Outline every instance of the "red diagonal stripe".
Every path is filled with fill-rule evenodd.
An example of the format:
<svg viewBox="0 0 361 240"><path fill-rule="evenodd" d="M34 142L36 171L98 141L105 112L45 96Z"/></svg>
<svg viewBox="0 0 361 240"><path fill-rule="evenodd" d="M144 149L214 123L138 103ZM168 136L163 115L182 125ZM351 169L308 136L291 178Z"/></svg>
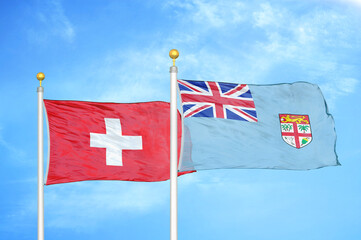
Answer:
<svg viewBox="0 0 361 240"><path fill-rule="evenodd" d="M199 93L201 92L197 89L193 87L188 83L184 82L180 82L180 81L178 82L190 89Z"/></svg>
<svg viewBox="0 0 361 240"><path fill-rule="evenodd" d="M204 105L204 106L198 108L192 111L185 116L186 117L190 117L190 116L195 114L207 108L212 107L208 105Z"/></svg>
<svg viewBox="0 0 361 240"><path fill-rule="evenodd" d="M231 95L238 91L242 90L245 86L246 88L246 85L244 84L242 84L238 86L232 90L224 94L227 95Z"/></svg>
<svg viewBox="0 0 361 240"><path fill-rule="evenodd" d="M256 118L249 114L248 113L236 108L232 108L235 110L243 114L244 115L245 115L256 122L258 122L257 118Z"/></svg>

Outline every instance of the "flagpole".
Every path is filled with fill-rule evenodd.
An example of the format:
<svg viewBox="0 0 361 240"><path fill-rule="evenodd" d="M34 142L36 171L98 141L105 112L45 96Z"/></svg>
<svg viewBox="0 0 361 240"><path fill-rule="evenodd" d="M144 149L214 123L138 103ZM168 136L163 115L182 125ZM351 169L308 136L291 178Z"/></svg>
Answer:
<svg viewBox="0 0 361 240"><path fill-rule="evenodd" d="M175 65L175 59L179 56L179 52L175 49L169 51L169 55L173 60L173 66L170 67L170 74L171 90L170 97L171 95L170 104L170 240L177 240L178 235L177 226L178 226L177 221L178 220L177 213L177 178L178 174L177 141L177 75L178 69Z"/></svg>
<svg viewBox="0 0 361 240"><path fill-rule="evenodd" d="M44 192L43 169L43 165L44 161L43 152L43 96L44 89L41 85L43 79L44 81L45 75L41 72L39 72L36 77L40 81L40 85L37 89L38 97L38 240L44 240Z"/></svg>

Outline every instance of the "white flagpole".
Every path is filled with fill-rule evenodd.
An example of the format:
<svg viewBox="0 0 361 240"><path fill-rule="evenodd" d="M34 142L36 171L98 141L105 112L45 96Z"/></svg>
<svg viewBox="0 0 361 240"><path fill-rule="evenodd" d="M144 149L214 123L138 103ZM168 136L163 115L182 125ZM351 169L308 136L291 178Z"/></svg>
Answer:
<svg viewBox="0 0 361 240"><path fill-rule="evenodd" d="M38 240L44 240L44 196L43 165L44 161L43 152L43 96L44 89L41 85L43 79L44 80L45 76L43 73L39 72L36 77L40 81L40 85L37 89L38 97Z"/></svg>
<svg viewBox="0 0 361 240"><path fill-rule="evenodd" d="M178 221L177 212L177 177L178 173L177 144L177 74L178 70L175 64L175 59L179 56L179 52L175 49L173 49L169 52L169 56L173 59L173 66L170 67L170 80L171 84L170 103L170 240L177 240L178 235L177 226L177 219Z"/></svg>

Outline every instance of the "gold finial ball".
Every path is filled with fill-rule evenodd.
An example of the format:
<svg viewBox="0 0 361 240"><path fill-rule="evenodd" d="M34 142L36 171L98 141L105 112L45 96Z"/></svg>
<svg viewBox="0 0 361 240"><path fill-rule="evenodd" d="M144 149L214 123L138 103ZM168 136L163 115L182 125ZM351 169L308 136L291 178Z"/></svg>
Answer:
<svg viewBox="0 0 361 240"><path fill-rule="evenodd" d="M36 76L39 81L41 81L45 79L45 74L41 72L39 72Z"/></svg>
<svg viewBox="0 0 361 240"><path fill-rule="evenodd" d="M174 49L173 49L171 50L170 50L169 54L170 58L174 59L178 58L179 54L178 50Z"/></svg>

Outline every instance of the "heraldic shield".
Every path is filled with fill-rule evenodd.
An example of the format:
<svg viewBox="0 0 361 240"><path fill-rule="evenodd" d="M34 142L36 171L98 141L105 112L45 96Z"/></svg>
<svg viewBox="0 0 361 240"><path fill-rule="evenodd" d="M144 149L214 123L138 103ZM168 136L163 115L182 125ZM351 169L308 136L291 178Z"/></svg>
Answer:
<svg viewBox="0 0 361 240"><path fill-rule="evenodd" d="M298 149L304 147L309 144L312 140L312 135L310 121L308 115L281 114L279 114L280 123L281 127L281 134L284 141L288 144Z"/></svg>

